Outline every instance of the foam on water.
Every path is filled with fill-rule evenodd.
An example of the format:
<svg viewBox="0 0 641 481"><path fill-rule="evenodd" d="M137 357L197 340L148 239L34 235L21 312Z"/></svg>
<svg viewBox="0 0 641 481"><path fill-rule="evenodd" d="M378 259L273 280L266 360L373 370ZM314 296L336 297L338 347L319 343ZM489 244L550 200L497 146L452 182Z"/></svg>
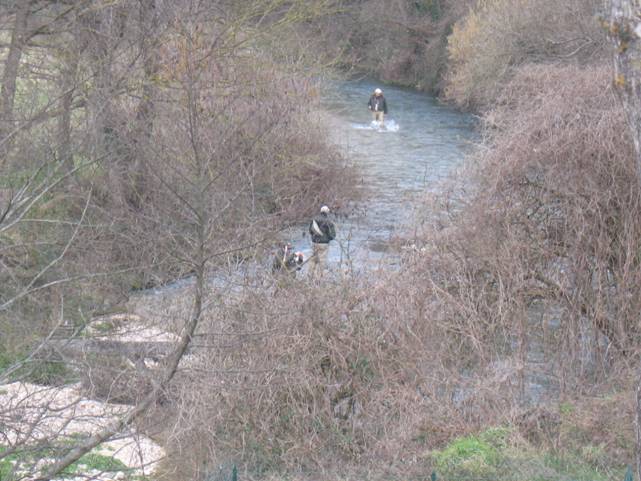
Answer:
<svg viewBox="0 0 641 481"><path fill-rule="evenodd" d="M368 130L380 132L398 132L400 129L400 125L396 123L393 119L390 119L385 121L382 126L380 122L372 121L368 124L353 123L352 128L356 130Z"/></svg>

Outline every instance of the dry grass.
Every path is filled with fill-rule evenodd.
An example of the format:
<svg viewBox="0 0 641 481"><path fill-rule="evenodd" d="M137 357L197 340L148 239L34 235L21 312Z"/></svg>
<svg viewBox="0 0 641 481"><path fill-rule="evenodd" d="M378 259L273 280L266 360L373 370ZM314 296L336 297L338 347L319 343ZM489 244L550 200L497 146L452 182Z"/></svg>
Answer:
<svg viewBox="0 0 641 481"><path fill-rule="evenodd" d="M166 435L169 451L176 454L167 475L173 479L196 479L202 475L203 459L210 470L222 461L234 460L256 478L271 472L328 472L340 465L353 470L371 463L379 471L382 459L394 466L413 458L417 464L425 447L445 442L451 433L470 429L445 401L451 390L439 391L442 367L436 340L430 340L429 326L408 315L417 293L409 293L399 306L400 292L390 290L389 280L363 284L350 280L321 287L302 281L283 287L266 286L231 295L213 308L194 343L196 347L171 395L174 423Z"/></svg>
<svg viewBox="0 0 641 481"><path fill-rule="evenodd" d="M499 97L497 107L486 115L485 141L464 175L474 180L451 190L450 203L431 208L442 214L429 220L432 228L424 240L431 250L423 262L423 275L432 285L431 291L438 300L436 320L466 339L466 347L483 361L491 360L499 348L496 340L501 340L504 349L517 355L522 370L532 344L544 346L545 369L554 374L560 391L579 389L589 393L602 381L614 380L613 369L621 362L623 385L628 375L625 366L639 348L641 327L638 320L639 250L639 192L632 161L632 149L621 110L610 86L608 70L595 68L532 66L522 68Z"/></svg>
<svg viewBox="0 0 641 481"><path fill-rule="evenodd" d="M603 57L605 50L605 37L596 19L596 14L601 6L599 0L574 0L559 2L552 0L487 0L479 2L456 24L448 40L449 66L445 91L447 98L461 107L482 110L489 109L505 87L518 66L529 63L576 63L583 64Z"/></svg>
<svg viewBox="0 0 641 481"><path fill-rule="evenodd" d="M426 207L425 229L416 241L426 249L407 254L402 271L360 279L342 278L319 285L302 279L290 283L255 278L241 289L212 290L213 302L194 342L196 348L168 396L169 404L158 408L173 423L163 434L172 457L165 466L167 479L203 479L221 463L238 463L245 478L260 479L285 472L296 478L360 476L374 479L428 474L432 466L429 452L462 435L506 423L525 427L523 436L539 441L541 449L556 449L564 442L573 449L587 438L615 460L625 460L630 451L621 448L622 439L630 441L629 429L606 439L594 434L607 422L624 427L628 411L615 409L623 394L591 404L583 395L600 396L604 391L624 393L630 389L630 362L639 351L638 298L638 188L622 117L605 69L530 66L522 68L500 97L497 107L486 118L485 141L458 183ZM561 423L547 428L542 417L527 418L531 402L550 402L553 410L569 393L578 396L576 419L561 412ZM157 320L180 318L178 303L157 304ZM537 400L536 383L547 384Z"/></svg>

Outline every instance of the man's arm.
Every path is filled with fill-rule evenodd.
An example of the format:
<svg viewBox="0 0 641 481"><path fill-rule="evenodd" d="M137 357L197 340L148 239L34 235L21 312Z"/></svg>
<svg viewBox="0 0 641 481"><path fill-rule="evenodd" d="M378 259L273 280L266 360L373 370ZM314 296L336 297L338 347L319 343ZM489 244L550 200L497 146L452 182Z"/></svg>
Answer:
<svg viewBox="0 0 641 481"><path fill-rule="evenodd" d="M328 236L330 240L334 240L336 236L335 227L333 222L329 221L328 222Z"/></svg>

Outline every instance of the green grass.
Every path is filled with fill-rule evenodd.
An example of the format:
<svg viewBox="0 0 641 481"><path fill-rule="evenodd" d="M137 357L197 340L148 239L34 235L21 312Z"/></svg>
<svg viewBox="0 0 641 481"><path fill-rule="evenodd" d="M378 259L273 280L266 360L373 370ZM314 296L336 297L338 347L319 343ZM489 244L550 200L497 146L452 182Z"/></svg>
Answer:
<svg viewBox="0 0 641 481"><path fill-rule="evenodd" d="M18 457L15 453L0 459L0 481L9 481L12 479L14 472L14 462L18 461ZM0 454L4 452L7 448L3 446L0 446Z"/></svg>
<svg viewBox="0 0 641 481"><path fill-rule="evenodd" d="M578 451L568 447L562 447L558 450L550 450L545 448L532 446L521 440L517 442L511 441L512 431L506 428L499 427L489 429L478 434L455 439L442 449L431 453L434 468L440 480L475 481L486 480L499 481L503 480L516 481L621 481L625 474L625 467L612 464L603 446L583 445Z"/></svg>
<svg viewBox="0 0 641 481"><path fill-rule="evenodd" d="M15 361L15 359L6 352L0 345L0 371L2 371L6 369L12 365Z"/></svg>
<svg viewBox="0 0 641 481"><path fill-rule="evenodd" d="M557 453L550 453L543 456L546 467L550 468L558 475L559 479L567 479L575 481L606 481L609 479L604 473L600 472L577 457L568 455L561 455Z"/></svg>
<svg viewBox="0 0 641 481"><path fill-rule="evenodd" d="M23 359L24 355L18 352L13 352L7 349L0 345L0 373L4 372L12 366L19 362ZM8 377L8 381L14 381L18 376L14 373L13 375ZM2 390L0 387L0 393ZM0 481L2 481L1 477Z"/></svg>
<svg viewBox="0 0 641 481"><path fill-rule="evenodd" d="M130 474L134 471L119 460L107 455L91 452L81 457L78 461L72 464L61 473L61 478L65 479L75 477L80 474L85 474L91 471L110 472L122 472L126 474ZM60 456L62 452L59 448L48 447L43 449L24 450L11 454L4 458L0 459L0 481L11 481L14 473L14 469L18 468L25 471L31 469L38 460L49 458L54 459ZM136 475L129 479L138 481L145 481L145 477ZM71 446L74 443L74 439L70 439L62 444ZM6 447L0 445L0 453L6 450Z"/></svg>
<svg viewBox="0 0 641 481"><path fill-rule="evenodd" d="M559 406L559 411L562 415L567 416L575 412L576 408L575 407L572 403L568 402L561 402Z"/></svg>
<svg viewBox="0 0 641 481"><path fill-rule="evenodd" d="M465 437L456 439L443 449L432 453L435 461L436 470L446 476L473 478L479 478L483 479L496 476L503 461L503 451L509 431L502 428L492 428L478 435Z"/></svg>
<svg viewBox="0 0 641 481"><path fill-rule="evenodd" d="M418 13L422 15L429 14L433 21L437 21L441 18L442 14L440 4L437 0L414 0L414 6Z"/></svg>
<svg viewBox="0 0 641 481"><path fill-rule="evenodd" d="M95 470L103 472L128 472L133 471L120 461L112 457L95 453L88 453L83 456L77 461L64 470L62 474L66 477L81 474Z"/></svg>
<svg viewBox="0 0 641 481"><path fill-rule="evenodd" d="M29 382L40 385L61 385L68 384L76 380L75 374L68 368L64 362L60 361L48 361L37 361L21 372L17 372L16 376Z"/></svg>
<svg viewBox="0 0 641 481"><path fill-rule="evenodd" d="M9 381L23 381L41 385L62 385L77 381L77 375L61 360L36 359L25 363L17 368L9 377ZM25 356L24 352L11 352L4 350L0 345L0 373L12 366L24 360Z"/></svg>
<svg viewBox="0 0 641 481"><path fill-rule="evenodd" d="M115 330L115 326L112 322L106 321L99 321L101 322L92 323L91 325L91 329L96 331L98 333L109 333Z"/></svg>
<svg viewBox="0 0 641 481"><path fill-rule="evenodd" d="M16 188L25 184L29 178L34 172L32 169L31 171L25 170L15 170L10 172L6 172L0 179L0 188L8 189L9 188Z"/></svg>

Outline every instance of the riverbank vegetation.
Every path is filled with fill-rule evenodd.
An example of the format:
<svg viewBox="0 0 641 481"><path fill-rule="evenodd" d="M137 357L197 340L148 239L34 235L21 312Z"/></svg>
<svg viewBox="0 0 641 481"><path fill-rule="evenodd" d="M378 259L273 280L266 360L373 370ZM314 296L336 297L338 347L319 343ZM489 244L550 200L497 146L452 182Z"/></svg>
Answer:
<svg viewBox="0 0 641 481"><path fill-rule="evenodd" d="M169 383L203 308L204 279L217 264L240 263L271 247L281 229L311 213L320 201L336 204L351 178L341 156L328 144L318 112L317 64L306 61L299 48L286 66L275 59L285 52L266 49L275 36L326 13L325 7L304 2L252 2L223 6L199 2L148 2L16 2L2 7L6 43L2 84L0 226L0 353L2 382L21 380L62 383L113 365L122 367L120 377L130 375L121 359L109 362L100 356L79 361L68 358L49 343L53 336L84 336L86 324L94 315L120 307L131 291L194 274L201 289L193 296L193 311L184 318L182 347L178 347L157 381L141 384L149 389L122 428L158 398L157 391ZM60 454L40 469L47 478L59 473L120 429L110 424L97 435L69 444L64 427L42 438L39 434L50 417L48 403L22 421L16 421L16 412L31 412L30 395L0 408L5 458L19 452L38 460L38 450L60 448ZM25 475L22 465L11 476Z"/></svg>
<svg viewBox="0 0 641 481"><path fill-rule="evenodd" d="M34 406L30 395L0 405L0 472L3 480L41 474L41 479L54 479L101 443L133 428L160 443L168 453L151 479L198 480L227 479L234 467L243 479L428 479L433 471L441 479L621 480L635 456L633 393L640 350L639 188L633 145L613 83L599 0L496 0L199 2L195 1L43 2L35 0L0 6L5 27L0 110L0 384L18 381L79 388L84 396L123 405L127 412L114 424L98 424L93 436L45 428L61 407L52 402ZM251 267L269 251L280 230L307 218L320 202L343 205L356 175L329 140L321 117L320 80L330 67L441 93L443 99L480 116L481 139L465 166L424 202L398 270L357 277L342 272L320 284L307 278L277 279ZM159 330L164 335L117 352L114 332L135 324ZM138 291L188 277L160 296Z"/></svg>
<svg viewBox="0 0 641 481"><path fill-rule="evenodd" d="M480 2L456 23L448 40L448 62L444 98L481 115L483 140L461 174L450 186L450 196L437 198L426 206L424 241L429 253L419 263L435 300L436 319L459 337L473 355L472 366L494 366L498 357L505 362L510 358L523 395L530 387L543 385L558 390L555 400L584 403L586 399L615 399L629 407L624 417L628 427L616 426L618 413L604 414L604 433L627 433L618 441L593 434L583 440L587 445L596 441L609 467L635 464L634 413L632 407L637 381L640 324L638 319L639 185L634 145L610 65L612 54L606 35L609 24L600 1L541 2L499 0ZM530 420L544 436L551 417L539 412L541 422ZM506 400L505 389L490 403L496 407ZM550 453L564 451L562 445L552 443ZM620 458L622 445L627 445L628 453ZM555 416L564 415L561 403Z"/></svg>
<svg viewBox="0 0 641 481"><path fill-rule="evenodd" d="M313 36L321 52L330 52L340 68L356 75L366 75L388 82L432 92L439 92L443 87L443 80L447 67L447 38L455 22L462 17L470 6L474 4L473 0L407 0L392 2L385 0L350 0L341 3L342 8L336 14L319 21Z"/></svg>
<svg viewBox="0 0 641 481"><path fill-rule="evenodd" d="M209 222L206 241L217 249L252 256L261 239L271 239L281 227L310 213L317 202L335 200L350 178L338 153L328 146L317 113L318 86L308 75L314 64L280 66L261 46L277 30L311 18L300 3L287 9L259 3L229 10L225 28L204 20L211 12L196 3L171 6L150 2L89 5L78 1L69 6L17 4L4 12L9 49L3 77L2 206L2 342L0 353L21 348L13 333L22 338L25 327L11 322L15 314L33 321L28 331L40 335L61 319L82 321L92 309L110 309L132 288L146 287L188 274L195 267L183 257L185 249L197 239L191 229L196 220ZM249 30L262 14L275 16L263 30ZM208 211L197 212L196 203Z"/></svg>

